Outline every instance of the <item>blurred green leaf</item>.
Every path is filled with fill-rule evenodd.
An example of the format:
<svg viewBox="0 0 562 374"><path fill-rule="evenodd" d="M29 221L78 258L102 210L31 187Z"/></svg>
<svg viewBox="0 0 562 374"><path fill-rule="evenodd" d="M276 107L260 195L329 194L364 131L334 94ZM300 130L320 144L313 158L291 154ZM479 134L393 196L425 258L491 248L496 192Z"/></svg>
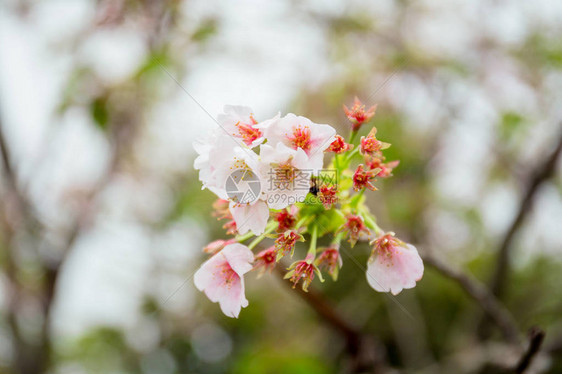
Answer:
<svg viewBox="0 0 562 374"><path fill-rule="evenodd" d="M238 359L232 372L234 374L285 374L289 373L294 374L318 374L333 373L326 364L323 359L315 357L298 352L292 352L290 347L281 347L279 351L268 349L262 349L257 352L252 352L242 356Z"/></svg>
<svg viewBox="0 0 562 374"><path fill-rule="evenodd" d="M500 129L501 135L503 139L508 139L510 138L525 125L525 119L518 113L509 111L511 112L505 112L502 116L500 122Z"/></svg>
<svg viewBox="0 0 562 374"><path fill-rule="evenodd" d="M104 97L99 97L93 100L90 105L90 111L93 118L97 126L103 130L107 129L109 121L109 112L107 104L107 97L103 96Z"/></svg>
<svg viewBox="0 0 562 374"><path fill-rule="evenodd" d="M203 21L191 36L192 40L198 42L204 42L208 40L208 39L216 34L218 29L218 23L216 19L211 18Z"/></svg>

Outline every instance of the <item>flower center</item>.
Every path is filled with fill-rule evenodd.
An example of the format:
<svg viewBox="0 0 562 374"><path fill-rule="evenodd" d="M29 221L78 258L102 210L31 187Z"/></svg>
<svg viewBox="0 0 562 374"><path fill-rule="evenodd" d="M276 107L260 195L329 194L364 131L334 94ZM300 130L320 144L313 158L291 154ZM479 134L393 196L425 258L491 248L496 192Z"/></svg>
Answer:
<svg viewBox="0 0 562 374"><path fill-rule="evenodd" d="M237 157L235 157L232 166L229 168L232 170L236 170L240 169L242 170L251 171L251 169L244 160Z"/></svg>
<svg viewBox="0 0 562 374"><path fill-rule="evenodd" d="M277 189L290 189L292 183L295 179L297 175L298 170L288 162L277 165L275 172L275 182L274 184Z"/></svg>
<svg viewBox="0 0 562 374"><path fill-rule="evenodd" d="M393 250L399 246L399 244L395 238L391 235L387 234L383 236L376 240L375 245L376 243L375 247L379 252L379 254L385 254L390 255L395 251Z"/></svg>
<svg viewBox="0 0 562 374"><path fill-rule="evenodd" d="M273 251L269 251L269 252L265 254L263 258L264 262L268 264L276 262L275 261L275 252Z"/></svg>
<svg viewBox="0 0 562 374"><path fill-rule="evenodd" d="M218 274L223 281L224 285L228 288L232 287L232 285L235 281L239 279L239 278L238 274L234 271L228 263L228 262L223 263L225 264L219 265Z"/></svg>
<svg viewBox="0 0 562 374"><path fill-rule="evenodd" d="M257 139L261 137L262 136L262 132L258 129L254 128L251 124L247 124L240 122L239 122L235 125L237 128L239 133L238 136L243 139L244 143L249 146Z"/></svg>
<svg viewBox="0 0 562 374"><path fill-rule="evenodd" d="M298 126L292 130L293 132L292 136L288 136L289 141L294 149L300 148L304 150L308 154L311 148L312 143L311 140L311 134L309 126Z"/></svg>

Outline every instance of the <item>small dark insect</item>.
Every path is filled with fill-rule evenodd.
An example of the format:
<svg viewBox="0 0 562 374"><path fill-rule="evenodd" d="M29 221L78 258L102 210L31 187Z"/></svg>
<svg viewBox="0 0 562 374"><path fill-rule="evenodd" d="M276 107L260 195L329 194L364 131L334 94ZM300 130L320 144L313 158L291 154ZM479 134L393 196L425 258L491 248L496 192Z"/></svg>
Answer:
<svg viewBox="0 0 562 374"><path fill-rule="evenodd" d="M317 196L317 195L319 191L319 187L318 187L316 179L312 179L311 182L311 186L309 192L314 195Z"/></svg>

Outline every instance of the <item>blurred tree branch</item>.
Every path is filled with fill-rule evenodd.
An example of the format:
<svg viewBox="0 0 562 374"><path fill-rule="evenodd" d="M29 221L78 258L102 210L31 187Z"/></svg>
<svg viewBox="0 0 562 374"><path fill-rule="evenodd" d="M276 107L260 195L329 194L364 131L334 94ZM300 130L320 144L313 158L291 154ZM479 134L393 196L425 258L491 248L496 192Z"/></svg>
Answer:
<svg viewBox="0 0 562 374"><path fill-rule="evenodd" d="M14 342L14 351L13 364L18 372L24 374L33 374L43 372L46 368L50 348L48 327L45 321L42 327L38 343L28 342L22 333L18 321L18 316L25 291L24 286L19 279L19 269L15 256L14 237L17 232L24 230L33 231L40 223L32 213L31 205L19 187L16 174L14 170L11 156L6 141L2 120L0 114L0 152L4 174L4 180L6 187L6 194L2 200L2 214L5 267L5 271L10 288L8 292L8 308L7 319Z"/></svg>
<svg viewBox="0 0 562 374"><path fill-rule="evenodd" d="M317 292L313 290L305 291L298 287L292 289L323 319L335 330L344 336L346 340L346 350L351 357L351 361L346 369L349 373L366 372L374 373L383 372L385 355L383 346L372 337L364 334L335 311L332 305ZM285 274L282 269L283 266L276 266L275 270L284 285L291 287L291 283L283 279Z"/></svg>
<svg viewBox="0 0 562 374"><path fill-rule="evenodd" d="M556 168L557 161L562 151L562 130L554 151L550 155L536 170L531 177L525 194L520 203L518 212L500 244L498 251L498 257L496 263L496 267L491 282L491 290L498 298L502 298L505 291L505 286L508 281L509 276L510 254L511 245L517 231L523 224L528 213L531 212L534 198L540 186L554 175Z"/></svg>
<svg viewBox="0 0 562 374"><path fill-rule="evenodd" d="M544 339L545 334L546 333L536 326L530 330L529 335L529 346L517 364L515 369L515 373L520 374L524 373L528 367L529 367L540 348Z"/></svg>
<svg viewBox="0 0 562 374"><path fill-rule="evenodd" d="M509 311L494 296L487 288L487 287L474 278L457 270L453 269L429 253L424 253L422 257L425 263L435 269L443 275L457 282L468 295L479 304L486 314L500 329L505 339L510 343L518 345L520 344L519 332L515 320Z"/></svg>
<svg viewBox="0 0 562 374"><path fill-rule="evenodd" d="M558 142L554 150L536 170L530 178L526 192L520 203L518 211L513 221L500 244L497 253L497 258L494 272L490 282L490 288L492 293L499 299L503 298L509 278L510 265L511 261L510 256L513 241L517 232L524 222L527 216L532 210L534 198L538 191L540 186L554 176L556 169L556 165L562 151L562 126L561 126ZM483 339L489 337L488 318L484 317L479 323L478 334Z"/></svg>
<svg viewBox="0 0 562 374"><path fill-rule="evenodd" d="M42 236L45 228L33 213L34 209L17 182L17 177L4 134L4 129L0 121L0 152L7 190L3 203L3 214L5 253L5 269L10 285L8 315L7 319L14 339L14 365L19 374L33 374L45 372L49 368L51 355L51 340L50 327L52 307L55 296L55 290L61 268L80 234L90 222L93 211L92 205L99 194L111 182L120 162L132 141L134 129L139 120L135 111L131 109L117 115L108 138L112 140L111 161L107 171L88 193L77 215L60 248L55 248L50 256L42 256L36 252L36 261L43 274L43 279L40 300L42 308L42 323L40 336L38 342L28 342L21 333L17 317L25 290L18 280L20 269L14 257L15 250L13 240L14 234L23 231ZM129 108L137 107L132 102ZM135 98L140 102L140 96Z"/></svg>

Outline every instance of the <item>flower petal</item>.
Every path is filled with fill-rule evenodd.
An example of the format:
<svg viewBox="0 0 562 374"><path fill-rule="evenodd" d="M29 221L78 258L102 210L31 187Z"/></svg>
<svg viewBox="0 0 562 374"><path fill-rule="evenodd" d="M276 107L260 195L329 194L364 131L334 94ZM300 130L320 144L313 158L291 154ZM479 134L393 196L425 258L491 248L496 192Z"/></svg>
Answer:
<svg viewBox="0 0 562 374"><path fill-rule="evenodd" d="M252 251L246 246L242 244L238 243L228 244L221 252L223 254L233 270L241 277L246 273L250 271L254 267L250 264L254 261L254 255Z"/></svg>
<svg viewBox="0 0 562 374"><path fill-rule="evenodd" d="M267 221L269 217L269 208L266 202L262 200L258 200L252 204L239 204L232 202L230 204L230 211L237 225L238 234L244 234L251 230L255 235L259 235L263 233L267 224Z"/></svg>
<svg viewBox="0 0 562 374"><path fill-rule="evenodd" d="M391 253L379 254L375 252L369 260L367 274L367 280L370 286L377 291L382 292L391 292L394 296L403 290L415 287L416 281L420 280L423 275L424 268L423 263L415 247L409 244L405 247L398 247Z"/></svg>

